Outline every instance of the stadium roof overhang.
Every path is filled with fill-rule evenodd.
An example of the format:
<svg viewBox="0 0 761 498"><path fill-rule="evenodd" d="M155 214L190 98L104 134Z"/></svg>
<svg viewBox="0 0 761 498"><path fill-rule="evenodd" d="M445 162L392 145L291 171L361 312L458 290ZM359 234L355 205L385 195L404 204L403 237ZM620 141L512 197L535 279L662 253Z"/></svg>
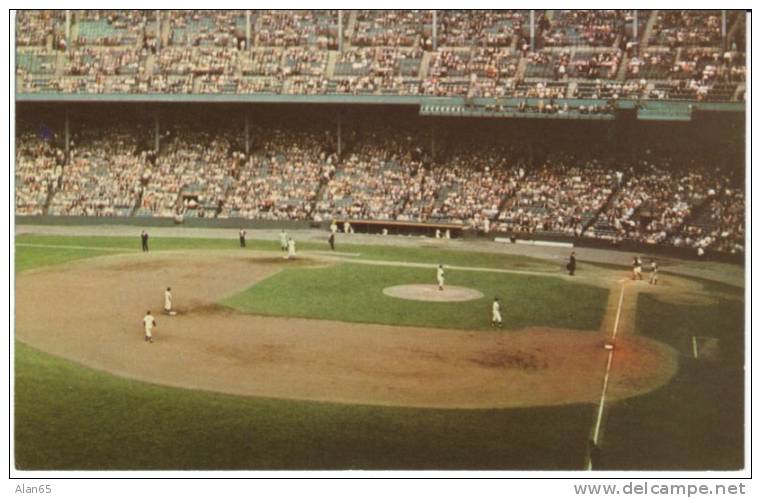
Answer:
<svg viewBox="0 0 761 498"><path fill-rule="evenodd" d="M556 99L551 102L560 108L567 104L569 110L562 112L537 112L538 106L550 103L549 99L528 98L489 98L469 99L461 97L396 96L386 95L309 95L251 94L73 94L51 93L16 93L16 102L75 103L175 103L305 104L382 105L417 106L421 115L434 116L494 118L563 119L615 120L617 110L636 110L637 119L644 120L677 121L690 121L694 111L727 112L746 112L745 102L732 102L712 103L688 101L643 100L619 100L612 103L602 99ZM521 104L529 109L519 110Z"/></svg>

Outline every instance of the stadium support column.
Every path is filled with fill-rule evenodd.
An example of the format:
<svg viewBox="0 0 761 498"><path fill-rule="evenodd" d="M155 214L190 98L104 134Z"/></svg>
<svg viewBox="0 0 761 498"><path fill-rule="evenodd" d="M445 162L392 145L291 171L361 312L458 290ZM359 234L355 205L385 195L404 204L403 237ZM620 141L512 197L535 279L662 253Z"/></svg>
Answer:
<svg viewBox="0 0 761 498"><path fill-rule="evenodd" d="M158 55L159 53L161 41L161 21L160 10L156 10L156 54Z"/></svg>
<svg viewBox="0 0 761 498"><path fill-rule="evenodd" d="M65 164L69 164L70 150L70 120L69 111L67 107L64 114L64 134L65 146L64 148L65 152L65 156L64 160Z"/></svg>
<svg viewBox="0 0 761 498"><path fill-rule="evenodd" d="M726 10L722 10L721 13L721 32L723 45L726 49L727 43L727 39L726 41L727 33L727 19Z"/></svg>
<svg viewBox="0 0 761 498"><path fill-rule="evenodd" d="M436 130L435 125L431 124L431 156L435 164L436 156Z"/></svg>
<svg viewBox="0 0 761 498"><path fill-rule="evenodd" d="M338 50L340 54L343 50L343 11L339 9L338 12Z"/></svg>
<svg viewBox="0 0 761 498"><path fill-rule="evenodd" d="M158 114L157 112L154 116L155 130L155 139L154 150L157 155L158 155L160 146L160 126Z"/></svg>
<svg viewBox="0 0 761 498"><path fill-rule="evenodd" d="M638 12L635 8L635 10L633 10L633 38L634 42L638 42Z"/></svg>
<svg viewBox="0 0 761 498"><path fill-rule="evenodd" d="M432 14L432 47L434 51L437 50L437 11L433 9Z"/></svg>
<svg viewBox="0 0 761 498"><path fill-rule="evenodd" d="M251 13L250 9L246 9L246 49L250 51L251 43Z"/></svg>
<svg viewBox="0 0 761 498"><path fill-rule="evenodd" d="M531 51L534 51L535 47L535 12L532 8L530 11L530 47Z"/></svg>
<svg viewBox="0 0 761 498"><path fill-rule="evenodd" d="M69 47L71 43L70 41L71 27L71 11L67 9L65 13L65 27L66 49L68 50Z"/></svg>
<svg viewBox="0 0 761 498"><path fill-rule="evenodd" d="M245 153L248 158L250 151L250 117L248 113L246 113L244 127Z"/></svg>
<svg viewBox="0 0 761 498"><path fill-rule="evenodd" d="M340 159L342 151L342 121L341 114L339 111L337 119L337 154L339 158Z"/></svg>

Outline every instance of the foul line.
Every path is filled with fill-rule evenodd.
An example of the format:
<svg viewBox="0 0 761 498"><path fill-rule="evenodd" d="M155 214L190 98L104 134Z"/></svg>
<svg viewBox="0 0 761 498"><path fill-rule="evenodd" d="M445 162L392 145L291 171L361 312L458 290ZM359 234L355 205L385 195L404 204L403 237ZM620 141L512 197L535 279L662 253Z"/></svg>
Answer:
<svg viewBox="0 0 761 498"><path fill-rule="evenodd" d="M611 349L608 354L607 362L602 391L598 409L592 441L596 447L598 443L607 391L614 350L615 349ZM619 325L625 288L625 285L621 285L621 292L618 304L617 311L611 338L611 344L615 341ZM592 464L591 459L588 462L588 470L592 470Z"/></svg>

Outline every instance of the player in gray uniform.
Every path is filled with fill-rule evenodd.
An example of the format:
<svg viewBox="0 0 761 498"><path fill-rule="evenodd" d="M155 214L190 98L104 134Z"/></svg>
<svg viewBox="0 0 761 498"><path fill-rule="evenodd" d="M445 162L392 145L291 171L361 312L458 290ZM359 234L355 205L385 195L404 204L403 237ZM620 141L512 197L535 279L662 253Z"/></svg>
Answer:
<svg viewBox="0 0 761 498"><path fill-rule="evenodd" d="M657 285L658 277L658 267L657 263L654 259L651 263L651 271L649 279L649 284L656 285Z"/></svg>
<svg viewBox="0 0 761 498"><path fill-rule="evenodd" d="M438 287L440 291L443 291L444 281L444 272L443 265L440 264L437 269L437 277Z"/></svg>

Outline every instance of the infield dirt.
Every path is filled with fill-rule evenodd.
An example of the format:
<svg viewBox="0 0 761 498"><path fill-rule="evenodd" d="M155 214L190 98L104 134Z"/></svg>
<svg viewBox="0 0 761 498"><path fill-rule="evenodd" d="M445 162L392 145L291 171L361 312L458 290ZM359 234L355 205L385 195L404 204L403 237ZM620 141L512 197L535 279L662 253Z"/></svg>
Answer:
<svg viewBox="0 0 761 498"><path fill-rule="evenodd" d="M152 383L233 394L347 403L444 408L477 408L520 407L598 401L607 353L602 347L610 333L610 319L605 319L601 331L581 331L539 328L517 330L473 331L363 324L243 314L215 304L290 265L326 265L315 259L283 260L264 253L225 251L190 251L106 256L21 273L16 276L16 337L31 346L96 369ZM609 386L609 397L615 400L647 392L668 382L678 368L678 353L662 343L633 334L634 294L643 287L641 282L620 282L632 289L621 312L621 328L617 340L616 367ZM143 342L142 317L149 308L157 318L153 345ZM162 315L163 289L171 285L179 314L172 317ZM657 292L671 294L677 287L661 287Z"/></svg>

